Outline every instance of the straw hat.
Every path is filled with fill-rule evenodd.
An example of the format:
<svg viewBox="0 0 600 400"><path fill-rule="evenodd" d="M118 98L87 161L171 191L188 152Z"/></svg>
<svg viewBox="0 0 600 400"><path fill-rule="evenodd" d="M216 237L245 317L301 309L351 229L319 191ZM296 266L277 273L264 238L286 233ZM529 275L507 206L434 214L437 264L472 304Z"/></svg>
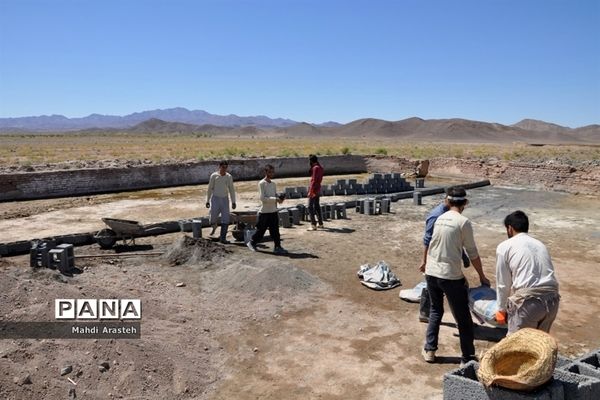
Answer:
<svg viewBox="0 0 600 400"><path fill-rule="evenodd" d="M548 381L552 377L556 364L558 349L557 343L553 337L542 331L530 328L524 328L506 337L489 349L481 358L478 373L479 380L486 386L494 385L517 390L534 390Z"/></svg>

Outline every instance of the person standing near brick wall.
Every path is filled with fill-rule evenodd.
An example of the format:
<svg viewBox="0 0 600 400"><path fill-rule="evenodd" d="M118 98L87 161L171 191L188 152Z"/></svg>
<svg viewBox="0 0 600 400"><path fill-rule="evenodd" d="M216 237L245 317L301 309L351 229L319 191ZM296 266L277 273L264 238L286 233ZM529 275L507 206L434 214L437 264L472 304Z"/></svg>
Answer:
<svg viewBox="0 0 600 400"><path fill-rule="evenodd" d="M308 194L308 209L311 221L311 227L307 230L312 231L317 231L317 219L319 228L323 228L323 223L320 202L320 198L321 184L324 173L324 171L318 160L317 156L312 154L309 156L310 170L311 177ZM315 220L315 214L317 218Z"/></svg>
<svg viewBox="0 0 600 400"><path fill-rule="evenodd" d="M206 207L210 209L210 224L213 225L213 234L220 216L221 229L220 234L220 242L224 244L230 243L226 238L228 226L230 221L229 199L231 198L231 208L236 209L236 196L232 176L227 172L228 166L228 161L221 161L219 164L219 170L210 175L207 192Z"/></svg>

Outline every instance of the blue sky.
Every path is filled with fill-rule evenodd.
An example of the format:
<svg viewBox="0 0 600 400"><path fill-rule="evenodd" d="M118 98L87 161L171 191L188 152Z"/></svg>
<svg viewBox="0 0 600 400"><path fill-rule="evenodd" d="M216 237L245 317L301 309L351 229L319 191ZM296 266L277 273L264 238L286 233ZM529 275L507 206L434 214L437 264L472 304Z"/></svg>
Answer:
<svg viewBox="0 0 600 400"><path fill-rule="evenodd" d="M396 1L258 0L185 1L181 0L101 0L0 0L0 117L59 114L77 118L93 113L122 115L157 108L182 107L205 110L214 114L265 115L317 123L332 120L344 123L367 117L398 120L414 116L425 118L462 118L511 124L528 117L574 127L600 122L600 1L547 0L531 1L458 1L400 0Z"/></svg>

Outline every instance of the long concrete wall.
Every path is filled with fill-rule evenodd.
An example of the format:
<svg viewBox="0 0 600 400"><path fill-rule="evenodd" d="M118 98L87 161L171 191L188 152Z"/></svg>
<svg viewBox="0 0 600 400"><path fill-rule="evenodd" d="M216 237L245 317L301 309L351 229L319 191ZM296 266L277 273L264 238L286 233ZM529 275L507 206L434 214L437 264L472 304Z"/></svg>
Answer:
<svg viewBox="0 0 600 400"><path fill-rule="evenodd" d="M27 200L74 196L176 186L202 184L207 183L211 173L218 169L215 160L185 164L161 165L120 168L87 169L7 174L0 175L0 202L4 201ZM275 165L277 177L307 176L309 167L307 157L296 158L271 158L236 160L229 160L229 170L237 181L255 180L262 176L265 164ZM319 157L328 175L339 174L362 173L367 172L366 160L361 156L345 155L347 156L329 156Z"/></svg>

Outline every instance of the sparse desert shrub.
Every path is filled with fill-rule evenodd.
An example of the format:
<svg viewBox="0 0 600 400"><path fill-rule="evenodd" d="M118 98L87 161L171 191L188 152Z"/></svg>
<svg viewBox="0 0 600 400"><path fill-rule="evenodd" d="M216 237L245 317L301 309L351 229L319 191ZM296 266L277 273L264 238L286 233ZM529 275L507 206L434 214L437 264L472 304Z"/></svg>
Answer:
<svg viewBox="0 0 600 400"><path fill-rule="evenodd" d="M388 153L387 149L385 148L380 147L375 150L375 154L382 155L387 155Z"/></svg>
<svg viewBox="0 0 600 400"><path fill-rule="evenodd" d="M351 151L349 147L346 146L341 149L341 154L346 155L352 154L351 153Z"/></svg>

